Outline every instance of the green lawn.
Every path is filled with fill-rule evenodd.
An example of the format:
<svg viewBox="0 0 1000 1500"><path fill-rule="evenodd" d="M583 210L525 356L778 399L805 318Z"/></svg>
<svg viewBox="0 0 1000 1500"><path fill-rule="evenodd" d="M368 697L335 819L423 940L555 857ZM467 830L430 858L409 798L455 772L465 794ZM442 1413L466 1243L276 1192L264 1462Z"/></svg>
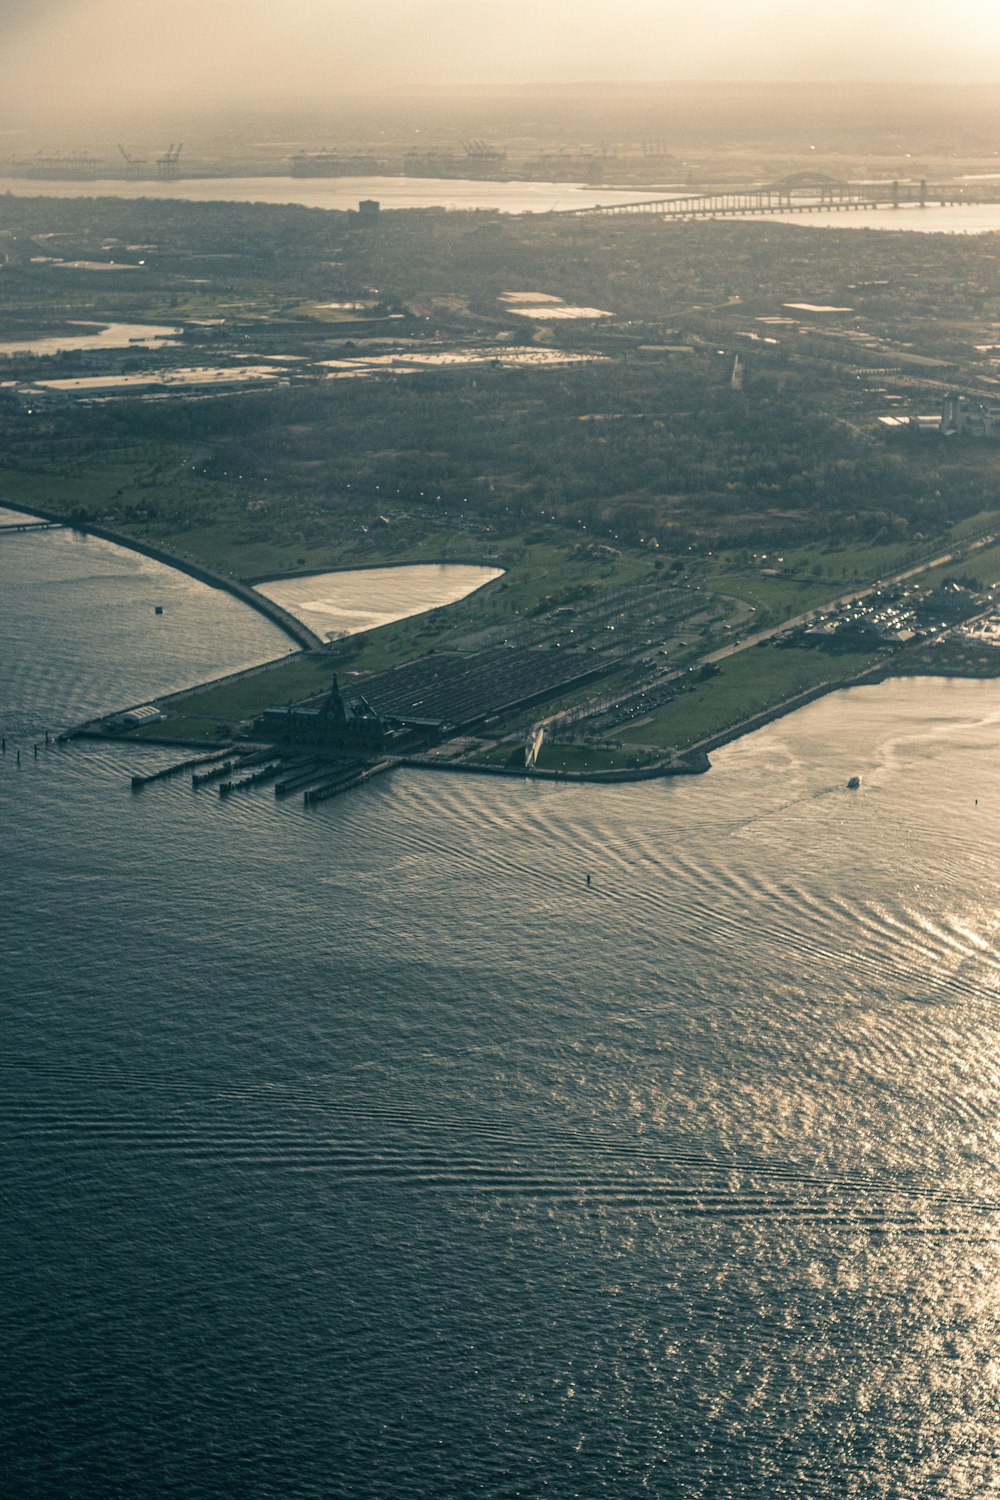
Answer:
<svg viewBox="0 0 1000 1500"><path fill-rule="evenodd" d="M823 605L835 598L918 565L922 559L941 553L966 536L988 529L992 516L986 512L945 537L885 545L855 545L835 548L826 543L784 551L760 562L782 569L780 576L773 577L761 572L758 563L748 567L736 554L721 554L695 572L698 585L743 599L755 607L759 624L767 620L778 621ZM973 554L978 563L951 565L951 571L974 571L985 554ZM995 552L997 571L989 581L1000 577L1000 551Z"/></svg>
<svg viewBox="0 0 1000 1500"><path fill-rule="evenodd" d="M268 707L299 701L328 689L332 684L335 662L309 657L296 656L275 666L248 675L232 682L207 687L184 696L168 708L167 722L136 732L135 738L156 738L164 735L201 741L216 741L230 738L234 724L254 717Z"/></svg>
<svg viewBox="0 0 1000 1500"><path fill-rule="evenodd" d="M621 748L580 746L545 742L542 747L537 760L538 769L557 770L579 773L629 769L655 763L659 758L655 753L626 746ZM469 757L469 764L508 765L513 751L520 747L505 741Z"/></svg>
<svg viewBox="0 0 1000 1500"><path fill-rule="evenodd" d="M622 731L624 741L678 751L724 730L824 682L837 682L851 677L880 659L878 653L848 653L832 655L821 651L767 646L746 649L721 663L718 675L679 697L648 722Z"/></svg>
<svg viewBox="0 0 1000 1500"><path fill-rule="evenodd" d="M832 590L831 582L766 577L754 572L738 573L713 572L697 579L701 588L742 599L753 606L759 617L752 623L762 625L770 621L776 622L819 606L829 600Z"/></svg>
<svg viewBox="0 0 1000 1500"><path fill-rule="evenodd" d="M171 718L166 722L140 729L127 736L128 741L139 740L159 741L168 740L209 746L228 742L232 737L232 727L229 723L210 718L186 717Z"/></svg>
<svg viewBox="0 0 1000 1500"><path fill-rule="evenodd" d="M952 533L953 539L960 540L973 537L996 528L1000 528L1000 512L992 510L980 512L959 522L953 528Z"/></svg>
<svg viewBox="0 0 1000 1500"><path fill-rule="evenodd" d="M566 745L548 742L543 744L536 762L539 769L579 772L632 769L655 762L659 758L650 752L638 751L628 745L618 748Z"/></svg>
<svg viewBox="0 0 1000 1500"><path fill-rule="evenodd" d="M833 546L827 542L787 550L783 555L785 560L783 565L790 574L811 582L815 579L826 591L827 598L907 569L946 545L946 539L932 537L917 541L909 540L882 545L859 543L843 546Z"/></svg>
<svg viewBox="0 0 1000 1500"><path fill-rule="evenodd" d="M1000 578L1000 543L978 549L965 558L928 571L915 580L921 588L934 588L945 578L956 577L975 579L981 589L991 588Z"/></svg>

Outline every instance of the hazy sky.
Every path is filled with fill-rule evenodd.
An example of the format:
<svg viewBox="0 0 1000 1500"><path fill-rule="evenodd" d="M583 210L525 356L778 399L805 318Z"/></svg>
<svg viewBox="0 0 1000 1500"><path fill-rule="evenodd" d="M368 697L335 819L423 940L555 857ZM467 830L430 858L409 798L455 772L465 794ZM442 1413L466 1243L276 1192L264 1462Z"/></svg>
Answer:
<svg viewBox="0 0 1000 1500"><path fill-rule="evenodd" d="M1000 0L736 0L0 0L0 88L7 106L110 105L137 97L263 102L287 95L304 103L336 95L418 85L696 79L1000 81Z"/></svg>

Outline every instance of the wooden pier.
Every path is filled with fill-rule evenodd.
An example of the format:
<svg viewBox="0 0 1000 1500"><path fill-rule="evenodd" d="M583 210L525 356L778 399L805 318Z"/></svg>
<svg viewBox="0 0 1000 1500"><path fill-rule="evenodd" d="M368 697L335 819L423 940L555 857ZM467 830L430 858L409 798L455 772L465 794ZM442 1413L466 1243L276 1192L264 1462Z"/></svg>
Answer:
<svg viewBox="0 0 1000 1500"><path fill-rule="evenodd" d="M267 763L237 780L221 781L218 787L219 797L225 797L234 792L246 790L265 783L280 775L285 768L283 762L279 759Z"/></svg>
<svg viewBox="0 0 1000 1500"><path fill-rule="evenodd" d="M377 775L392 770L397 763L395 760L384 759L367 766L362 763L347 764L339 775L331 778L304 792L303 802L306 807L321 803L363 784Z"/></svg>
<svg viewBox="0 0 1000 1500"><path fill-rule="evenodd" d="M150 773L132 775L131 782L133 792L190 771L192 790L214 785L221 799L274 782L274 795L278 801L300 791L306 807L319 804L356 787L394 768L399 762L397 758L384 757L375 761L353 758L337 761L318 757L286 756L274 747L250 746L242 754L230 745L216 751L175 762Z"/></svg>
<svg viewBox="0 0 1000 1500"><path fill-rule="evenodd" d="M193 771L200 767L209 765L232 753L232 746L227 748L174 763L148 774L134 774L131 779L132 790L136 791L156 782L172 778L186 771Z"/></svg>

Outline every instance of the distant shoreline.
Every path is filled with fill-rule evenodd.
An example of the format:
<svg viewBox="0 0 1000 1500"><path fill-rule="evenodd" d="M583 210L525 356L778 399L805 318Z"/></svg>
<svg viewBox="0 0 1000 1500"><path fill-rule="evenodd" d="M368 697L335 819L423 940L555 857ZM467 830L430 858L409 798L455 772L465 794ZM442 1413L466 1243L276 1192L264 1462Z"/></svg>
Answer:
<svg viewBox="0 0 1000 1500"><path fill-rule="evenodd" d="M14 198L95 199L195 204L224 203L305 209L356 214L361 200L378 200L382 212L482 213L532 217L598 208L611 209L632 203L684 196L692 189L668 186L647 187L529 179L421 178L403 176L307 177L268 175L229 177L183 177L175 181L131 181L124 179L60 179L0 177L0 194ZM791 223L800 227L944 234L984 234L1000 230L1000 202L966 203L945 207L935 204L846 213L830 208L790 215L778 212L721 212L716 216L726 222ZM975 224L961 221L976 212L979 216ZM113 269L128 273L132 264Z"/></svg>

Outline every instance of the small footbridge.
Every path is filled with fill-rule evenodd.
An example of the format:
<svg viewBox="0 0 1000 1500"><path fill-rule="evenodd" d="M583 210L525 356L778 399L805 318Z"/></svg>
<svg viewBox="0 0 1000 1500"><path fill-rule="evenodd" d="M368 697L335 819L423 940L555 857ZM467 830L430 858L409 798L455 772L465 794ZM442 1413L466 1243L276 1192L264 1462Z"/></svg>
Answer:
<svg viewBox="0 0 1000 1500"><path fill-rule="evenodd" d="M13 523L0 523L0 536L13 534L60 529L65 529L65 524L60 522L39 520Z"/></svg>
<svg viewBox="0 0 1000 1500"><path fill-rule="evenodd" d="M846 182L816 173L800 173L768 186L748 188L721 188L712 191L572 209L560 211L578 217L639 215L686 219L706 217L817 213L833 211L860 211L918 205L978 202L959 185L929 186L927 182Z"/></svg>

